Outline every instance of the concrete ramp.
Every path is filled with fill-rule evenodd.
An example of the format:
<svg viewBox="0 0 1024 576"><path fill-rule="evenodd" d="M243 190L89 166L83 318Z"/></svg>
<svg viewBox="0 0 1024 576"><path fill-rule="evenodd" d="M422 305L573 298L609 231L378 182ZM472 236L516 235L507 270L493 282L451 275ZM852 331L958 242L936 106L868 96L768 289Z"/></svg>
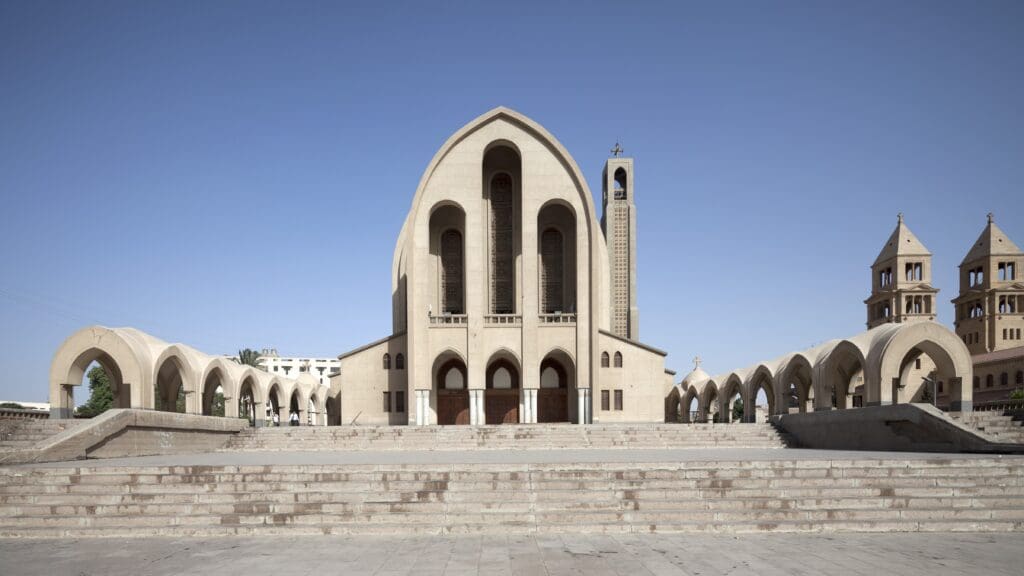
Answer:
<svg viewBox="0 0 1024 576"><path fill-rule="evenodd" d="M1005 442L955 420L930 404L900 404L853 409L781 415L772 418L772 423L786 433L793 444L802 448L915 452L978 453L1024 453L1024 446Z"/></svg>

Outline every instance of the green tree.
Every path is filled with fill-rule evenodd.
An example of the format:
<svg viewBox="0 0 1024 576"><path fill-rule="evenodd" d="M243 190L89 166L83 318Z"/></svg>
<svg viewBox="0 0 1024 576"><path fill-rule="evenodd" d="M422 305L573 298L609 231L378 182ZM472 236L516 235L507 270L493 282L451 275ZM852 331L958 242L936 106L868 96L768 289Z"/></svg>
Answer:
<svg viewBox="0 0 1024 576"><path fill-rule="evenodd" d="M241 364L260 368L258 361L261 355L258 351L247 348L239 350L238 356L234 360Z"/></svg>
<svg viewBox="0 0 1024 576"><path fill-rule="evenodd" d="M88 373L90 396L88 401L77 410L78 415L91 418L96 416L111 408L113 404L113 394L107 373L101 366L97 365L90 369Z"/></svg>
<svg viewBox="0 0 1024 576"><path fill-rule="evenodd" d="M742 397L738 397L733 404L732 409L731 422L741 422L744 410Z"/></svg>

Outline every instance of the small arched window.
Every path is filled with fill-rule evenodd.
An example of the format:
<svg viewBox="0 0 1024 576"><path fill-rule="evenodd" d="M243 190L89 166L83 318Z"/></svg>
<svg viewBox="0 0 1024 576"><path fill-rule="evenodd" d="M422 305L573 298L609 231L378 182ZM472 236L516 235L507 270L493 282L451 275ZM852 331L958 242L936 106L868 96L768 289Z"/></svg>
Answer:
<svg viewBox="0 0 1024 576"><path fill-rule="evenodd" d="M383 356L382 365L383 363L383 369L386 370L390 370L391 368L391 359L390 354L386 353Z"/></svg>
<svg viewBox="0 0 1024 576"><path fill-rule="evenodd" d="M1000 386L1004 387L1008 386L1009 381L1008 378L1008 373L1005 372L1000 374Z"/></svg>
<svg viewBox="0 0 1024 576"><path fill-rule="evenodd" d="M994 380L993 376L994 375L990 374L986 376L986 388L991 387L993 386Z"/></svg>
<svg viewBox="0 0 1024 576"><path fill-rule="evenodd" d="M623 360L621 352L616 352L614 356L614 367L619 368L623 367Z"/></svg>
<svg viewBox="0 0 1024 576"><path fill-rule="evenodd" d="M980 387L980 377L976 376L973 379L973 388L975 389L979 389Z"/></svg>
<svg viewBox="0 0 1024 576"><path fill-rule="evenodd" d="M1015 378L1015 384L1018 385L1024 385L1024 371L1017 371Z"/></svg>
<svg viewBox="0 0 1024 576"><path fill-rule="evenodd" d="M610 366L610 359L609 355L606 351L601 353L601 367L606 368Z"/></svg>
<svg viewBox="0 0 1024 576"><path fill-rule="evenodd" d="M405 370L404 354L400 353L396 355L395 362L395 368L398 370Z"/></svg>

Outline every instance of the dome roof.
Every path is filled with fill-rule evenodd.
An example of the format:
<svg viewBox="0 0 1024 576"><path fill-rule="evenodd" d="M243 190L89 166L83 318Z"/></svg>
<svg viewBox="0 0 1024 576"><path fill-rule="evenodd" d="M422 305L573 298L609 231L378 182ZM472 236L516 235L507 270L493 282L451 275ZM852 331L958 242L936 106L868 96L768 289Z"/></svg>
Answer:
<svg viewBox="0 0 1024 576"><path fill-rule="evenodd" d="M686 375L682 381L681 385L686 386L693 385L706 380L710 379L710 375L705 372L698 364L690 373Z"/></svg>

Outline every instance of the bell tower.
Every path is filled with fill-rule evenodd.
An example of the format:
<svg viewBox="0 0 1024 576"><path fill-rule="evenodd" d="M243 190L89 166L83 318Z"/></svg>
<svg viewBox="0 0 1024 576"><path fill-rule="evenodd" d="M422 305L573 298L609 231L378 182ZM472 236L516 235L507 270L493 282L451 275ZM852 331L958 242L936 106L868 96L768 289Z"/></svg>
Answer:
<svg viewBox="0 0 1024 576"><path fill-rule="evenodd" d="M872 292L865 302L867 309L867 327L871 329L882 324L893 322L897 323L935 319L935 297L938 292L931 284L932 254L909 229L904 222L903 214L899 213L897 226L882 249L872 266Z"/></svg>
<svg viewBox="0 0 1024 576"><path fill-rule="evenodd" d="M955 330L973 355L1024 346L1024 280L1019 273L1024 267L1024 252L994 223L994 216L990 213L987 218L987 225L960 264L960 288L958 297L953 300L956 315Z"/></svg>
<svg viewBox="0 0 1024 576"><path fill-rule="evenodd" d="M617 142L611 151L612 157L607 160L603 172L603 191L602 228L605 234L610 271L610 291L611 331L615 335L632 340L639 340L639 314L637 305L636 238L636 209L634 197L633 158L622 157L623 151Z"/></svg>

